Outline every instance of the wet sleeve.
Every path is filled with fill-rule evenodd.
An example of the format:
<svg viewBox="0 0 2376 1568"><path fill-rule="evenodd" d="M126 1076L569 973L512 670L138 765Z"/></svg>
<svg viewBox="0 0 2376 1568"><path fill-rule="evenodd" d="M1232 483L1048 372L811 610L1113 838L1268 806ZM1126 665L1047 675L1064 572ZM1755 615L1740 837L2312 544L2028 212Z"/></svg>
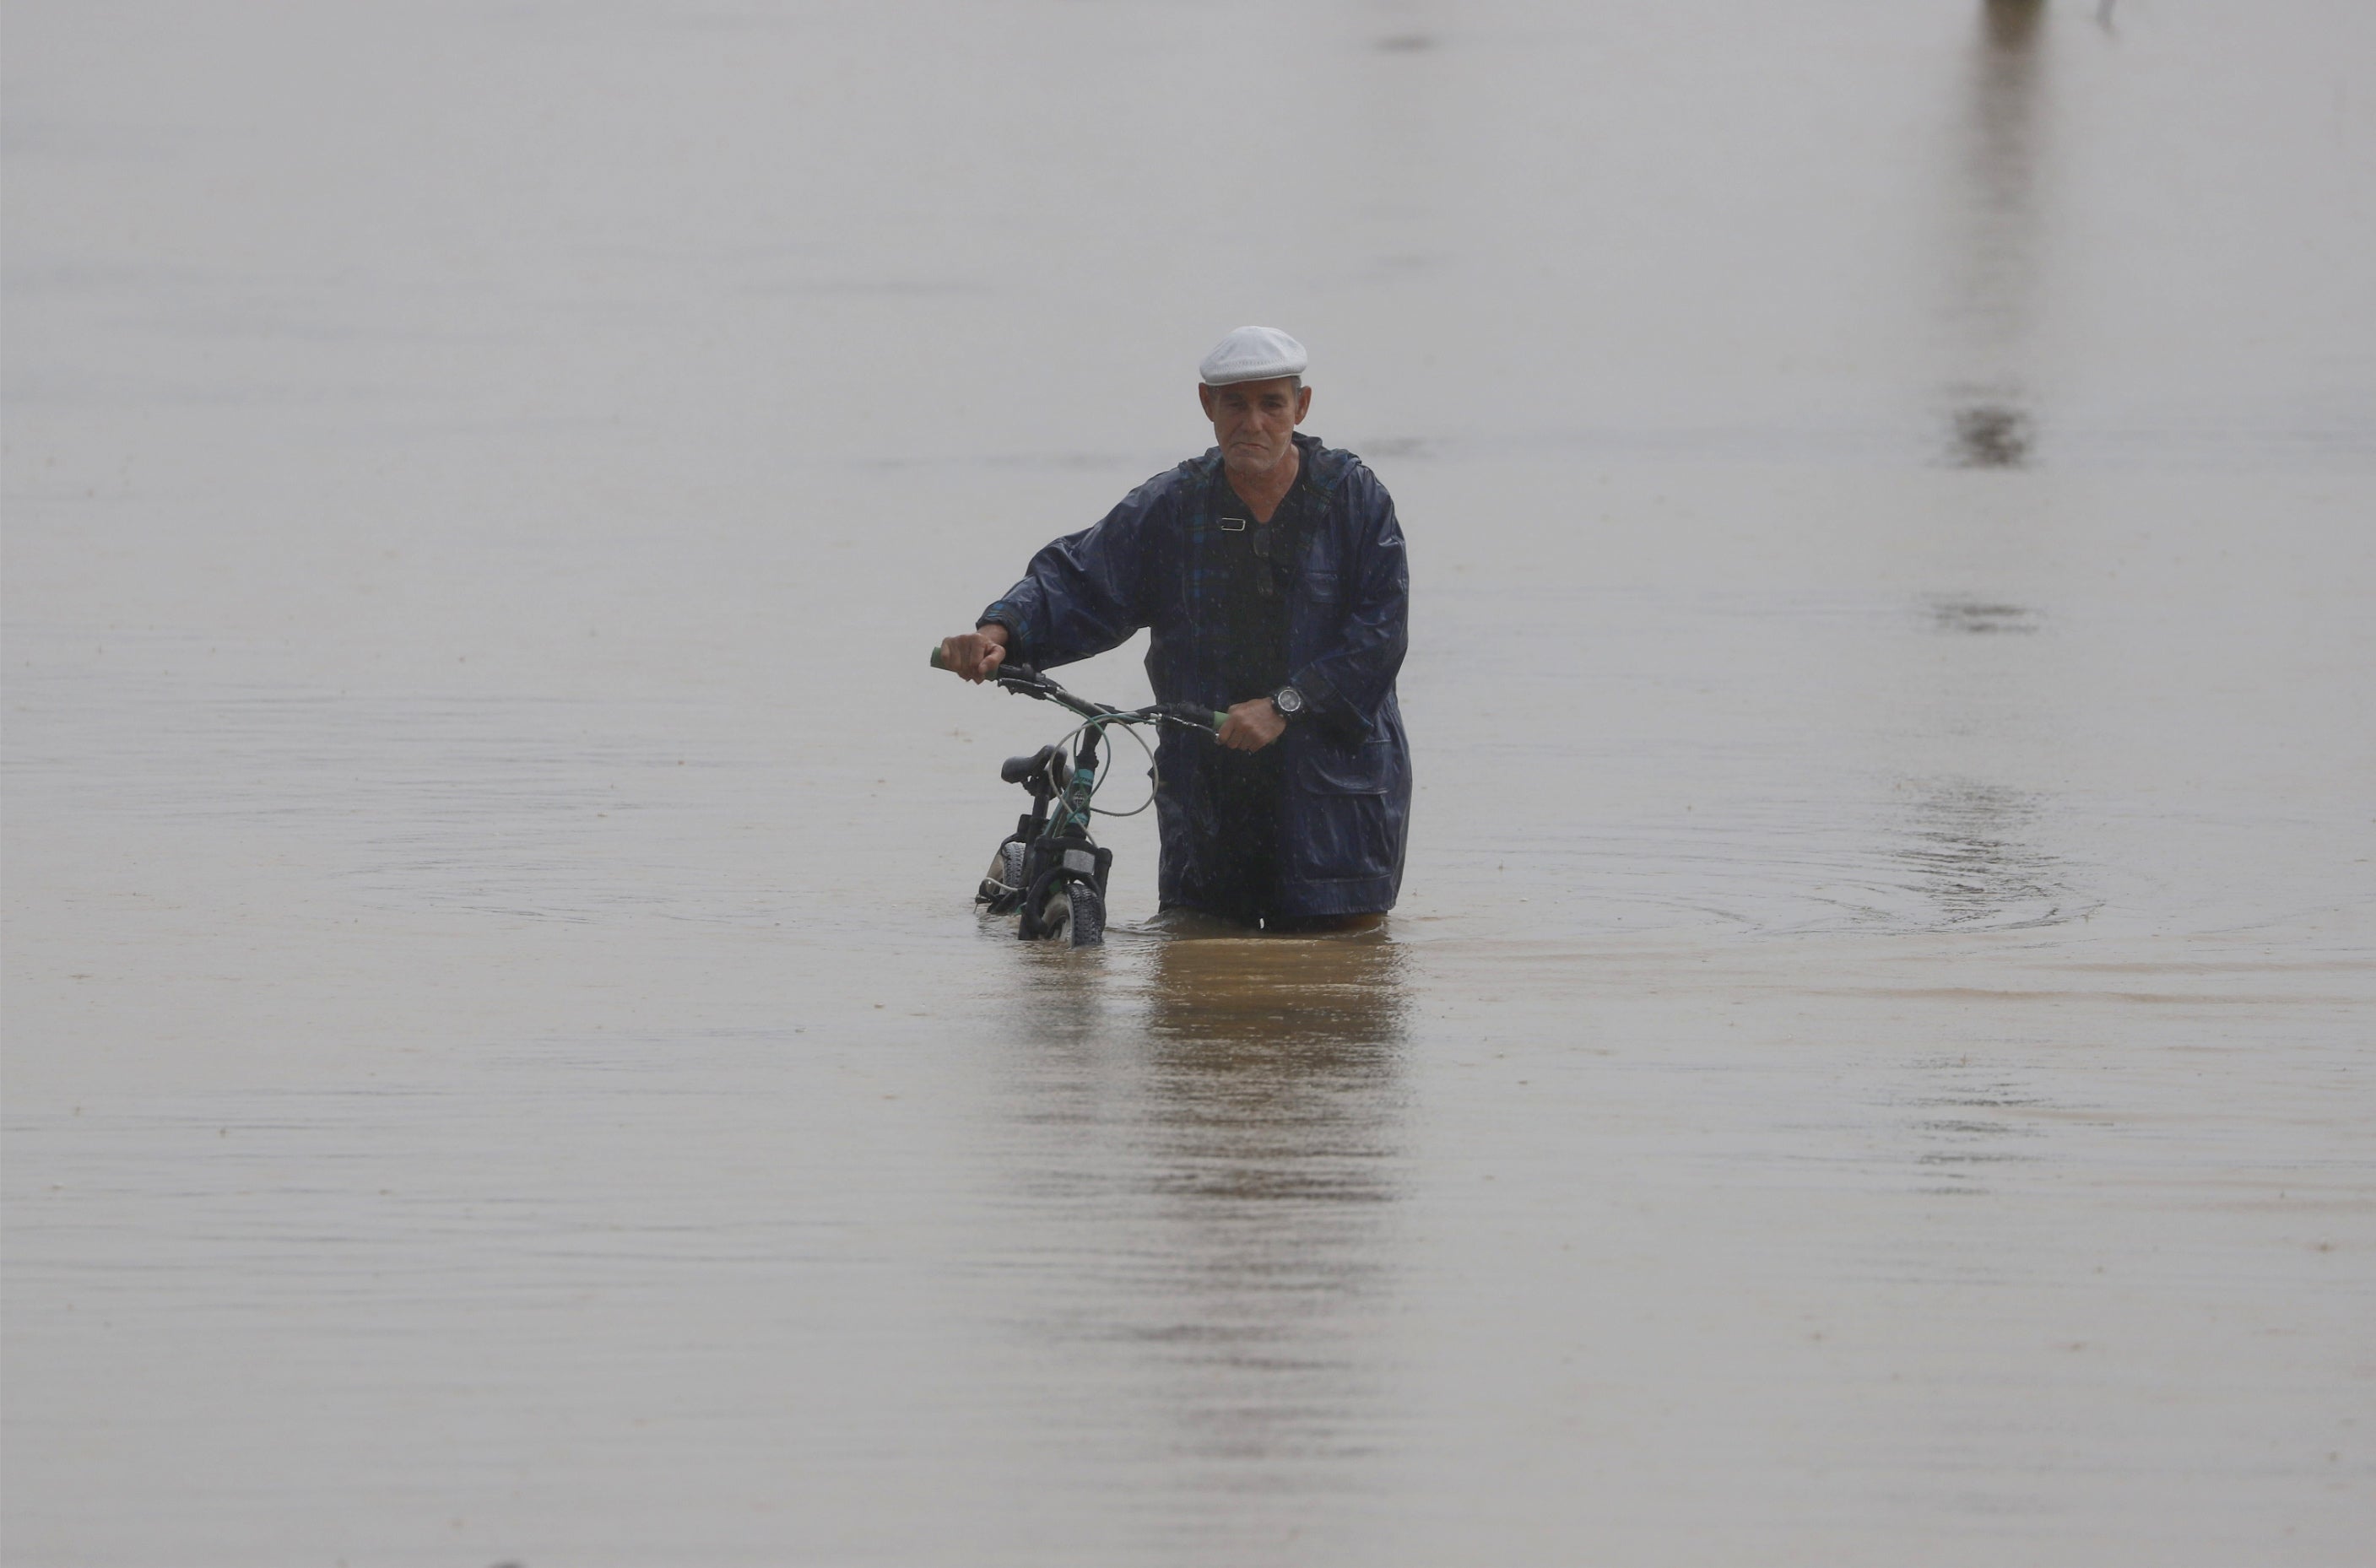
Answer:
<svg viewBox="0 0 2376 1568"><path fill-rule="evenodd" d="M1370 737L1396 679L1408 644L1408 576L1403 540L1392 498L1366 468L1348 479L1348 500L1361 522L1360 541L1348 589L1346 617L1334 647L1293 673L1292 683L1304 694L1321 725L1349 739Z"/></svg>
<svg viewBox="0 0 2376 1568"><path fill-rule="evenodd" d="M1161 504L1152 483L1134 493L1092 528L1051 542L1032 558L1022 579L982 612L980 621L1007 626L1016 659L1045 669L1079 660L1117 647L1148 623L1144 593L1152 515Z"/></svg>

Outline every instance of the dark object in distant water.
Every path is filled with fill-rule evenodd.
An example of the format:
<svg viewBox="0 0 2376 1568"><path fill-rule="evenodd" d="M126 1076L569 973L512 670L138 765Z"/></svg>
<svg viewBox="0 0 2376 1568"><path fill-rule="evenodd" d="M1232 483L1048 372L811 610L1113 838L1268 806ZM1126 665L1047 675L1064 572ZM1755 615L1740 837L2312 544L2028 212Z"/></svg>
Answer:
<svg viewBox="0 0 2376 1568"><path fill-rule="evenodd" d="M1953 414L1953 438L1950 455L1955 467L2015 469L2026 465L2033 440L2029 417L2023 410L2006 404L1977 403L1955 410Z"/></svg>
<svg viewBox="0 0 2376 1568"><path fill-rule="evenodd" d="M2001 49L2014 51L2026 49L2030 43L2043 17L2045 0L1984 0L1984 9L1990 42Z"/></svg>
<svg viewBox="0 0 2376 1568"><path fill-rule="evenodd" d="M1430 35L1420 33L1409 33L1386 36L1377 41L1376 47L1380 52L1396 53L1412 53L1432 50L1437 46L1437 40Z"/></svg>
<svg viewBox="0 0 2376 1568"><path fill-rule="evenodd" d="M2034 634L2039 627L2039 616L2036 611L2018 605L1963 599L1935 600L1930 608L1932 624L1939 631L1965 635Z"/></svg>

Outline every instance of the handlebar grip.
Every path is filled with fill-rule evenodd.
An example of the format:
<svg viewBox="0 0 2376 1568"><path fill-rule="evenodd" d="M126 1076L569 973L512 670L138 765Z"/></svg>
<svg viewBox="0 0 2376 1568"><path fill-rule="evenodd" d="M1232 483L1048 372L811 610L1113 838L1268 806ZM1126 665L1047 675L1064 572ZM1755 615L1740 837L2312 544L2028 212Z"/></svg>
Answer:
<svg viewBox="0 0 2376 1568"><path fill-rule="evenodd" d="M1194 704L1182 702L1164 706L1161 711L1168 717L1181 722L1193 724L1217 731L1230 716L1224 711L1205 709Z"/></svg>
<svg viewBox="0 0 2376 1568"><path fill-rule="evenodd" d="M992 673L992 678L1018 679L1027 682L1038 680L1038 672L1029 664L1010 659L1002 661ZM929 659L930 667L936 670L945 670L949 668L944 659L942 647L936 645L932 650Z"/></svg>

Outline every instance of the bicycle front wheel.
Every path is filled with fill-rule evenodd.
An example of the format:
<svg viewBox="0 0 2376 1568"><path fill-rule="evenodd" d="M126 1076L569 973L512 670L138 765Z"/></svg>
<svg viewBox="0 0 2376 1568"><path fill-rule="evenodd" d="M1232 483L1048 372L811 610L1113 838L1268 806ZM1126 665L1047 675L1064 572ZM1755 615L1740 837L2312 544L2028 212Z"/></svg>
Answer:
<svg viewBox="0 0 2376 1568"><path fill-rule="evenodd" d="M1087 882L1075 882L1068 885L1066 895L1070 943L1075 948L1102 945L1105 919L1102 898L1094 885Z"/></svg>

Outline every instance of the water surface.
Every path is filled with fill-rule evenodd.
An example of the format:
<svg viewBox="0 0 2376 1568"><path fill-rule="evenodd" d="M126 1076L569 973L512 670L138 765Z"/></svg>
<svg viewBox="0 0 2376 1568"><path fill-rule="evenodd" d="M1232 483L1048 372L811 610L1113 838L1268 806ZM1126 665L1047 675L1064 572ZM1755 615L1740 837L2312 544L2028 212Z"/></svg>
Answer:
<svg viewBox="0 0 2376 1568"><path fill-rule="evenodd" d="M2376 1530L2376 1168L2371 1170L2376 594L2376 110L2365 6L15 6L6 70L6 1558L30 1563L2346 1563ZM1220 331L1252 319L1312 345L1317 434L1366 454L1401 504L1416 582L1406 702L1420 779L1406 899L1382 937L1271 941L1154 932L1151 824L1116 823L1115 939L1094 956L1026 949L968 912L972 878L1020 802L995 766L1059 732L1053 713L928 672L922 650L1140 479L1198 449L1191 367ZM1107 701L1144 700L1135 647L1066 675Z"/></svg>

